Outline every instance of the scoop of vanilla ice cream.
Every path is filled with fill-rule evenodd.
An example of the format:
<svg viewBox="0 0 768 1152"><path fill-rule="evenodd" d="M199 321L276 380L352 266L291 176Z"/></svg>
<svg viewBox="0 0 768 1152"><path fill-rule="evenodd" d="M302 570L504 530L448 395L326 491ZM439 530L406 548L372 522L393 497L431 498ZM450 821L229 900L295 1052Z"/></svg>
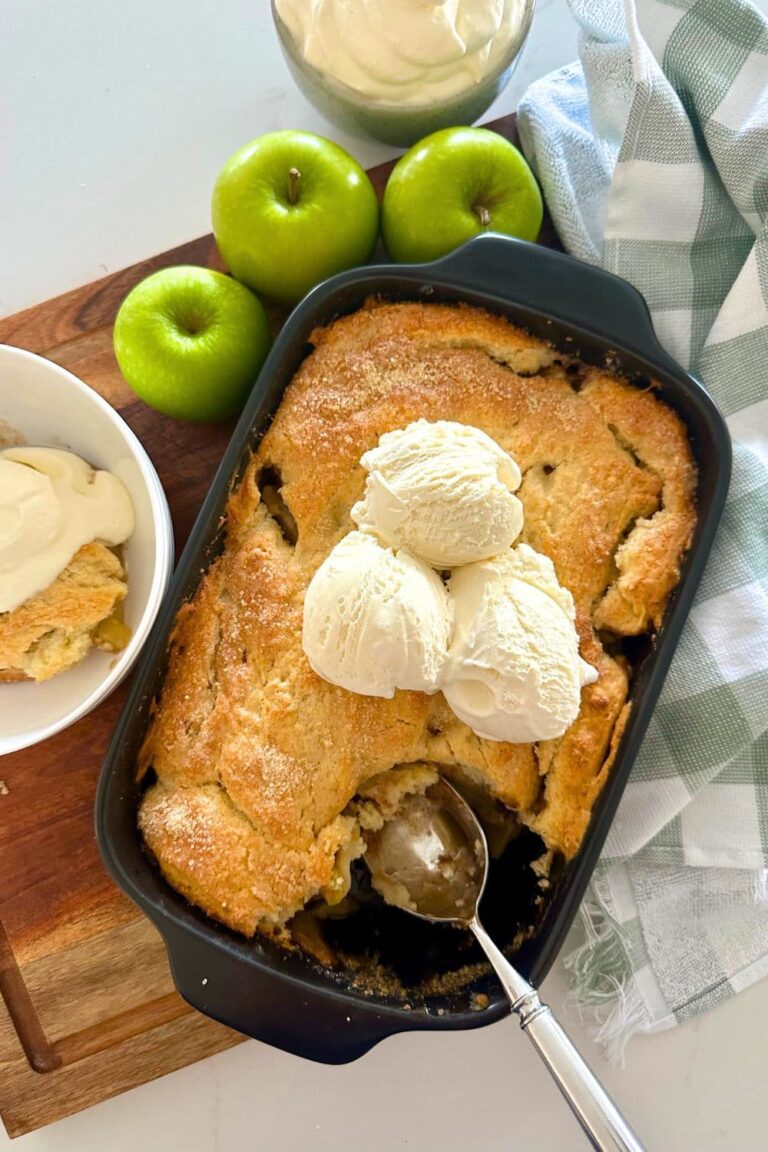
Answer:
<svg viewBox="0 0 768 1152"><path fill-rule="evenodd" d="M423 419L381 436L378 445L364 454L360 462L369 474L363 499L352 507L352 519L360 529L376 534L388 546L406 548L437 569L449 568L488 558L508 548L518 536L523 526L523 506L514 493L522 480L517 463L480 429L450 421L429 422Z"/></svg>
<svg viewBox="0 0 768 1152"><path fill-rule="evenodd" d="M486 561L469 564L453 573L449 586L455 614L453 638L443 674L442 690L453 712L480 736L491 740L525 743L560 737L575 720L579 711L581 686L597 679L596 671L579 657L573 598L558 582L552 561L524 544Z"/></svg>
<svg viewBox="0 0 768 1152"><path fill-rule="evenodd" d="M394 551L367 533L352 531L333 548L310 582L305 596L303 626L303 648L312 668L325 679L348 690L365 695L391 698L397 688L433 693L437 690L450 639L453 610L444 584L429 567L405 551Z"/></svg>

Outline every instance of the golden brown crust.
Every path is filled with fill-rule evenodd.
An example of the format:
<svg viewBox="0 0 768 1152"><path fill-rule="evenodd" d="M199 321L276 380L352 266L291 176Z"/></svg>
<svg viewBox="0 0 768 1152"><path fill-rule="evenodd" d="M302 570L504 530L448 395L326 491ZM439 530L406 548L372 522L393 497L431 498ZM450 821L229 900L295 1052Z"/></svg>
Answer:
<svg viewBox="0 0 768 1152"><path fill-rule="evenodd" d="M160 779L145 794L140 819L145 838L171 882L202 907L243 932L278 924L329 884L338 848L358 831L345 810L369 779L398 765L437 764L488 789L542 835L548 847L570 856L577 850L626 716L628 674L624 663L604 651L594 623L624 635L658 622L694 523L694 468L682 424L659 400L602 371L575 371L549 346L478 308L374 302L312 335L315 351L302 363L228 508L227 547L205 577L192 603L179 613L165 686L141 754L140 772L152 767ZM583 691L581 715L561 740L535 746L497 743L478 738L453 715L442 696L399 691L392 701L365 697L335 687L314 675L301 647L302 602L308 582L333 545L352 527L348 512L365 485L359 457L384 433L420 418L454 420L480 427L516 458L525 476L520 491L526 515L523 539L552 558L560 579L574 594L583 656L600 668L600 681ZM293 547L259 496L259 477L263 468L274 470L299 534ZM205 833L184 835L185 820ZM635 553L650 540L653 554Z"/></svg>
<svg viewBox="0 0 768 1152"><path fill-rule="evenodd" d="M111 615L127 591L122 564L113 551L103 544L95 542L82 546L56 580L40 593L28 599L13 611L0 614L0 681L33 679L41 682L76 664L86 655L94 642L93 633L97 626Z"/></svg>
<svg viewBox="0 0 768 1152"><path fill-rule="evenodd" d="M224 789L214 784L193 788L167 788L161 784L149 790L140 813L140 827L148 845L156 852L167 879L193 902L200 903L203 894L208 914L251 936L259 922L271 919L265 909L280 909L283 917L297 911L304 903L300 896L307 887L317 892L330 882L336 854L352 833L354 822L350 817L338 816L326 825L305 849L282 848L277 862L274 848L231 801Z"/></svg>
<svg viewBox="0 0 768 1152"><path fill-rule="evenodd" d="M593 805L603 786L615 753L614 738L622 712L627 706L628 675L624 665L601 651L599 643L593 636L590 641L581 643L582 655L600 671L598 681L582 690L582 703L579 717L561 739L538 744L539 769L545 782L543 792L535 809L521 813L522 821L539 834L547 846L570 858L577 852L590 818Z"/></svg>
<svg viewBox="0 0 768 1152"><path fill-rule="evenodd" d="M696 473L683 426L672 410L659 403L651 390L627 390L616 377L601 371L591 370L587 375L581 394L599 413L616 438L617 442L633 459L639 468L654 477L661 486L660 507L651 517L640 513L615 555L617 575L593 613L595 626L623 635L637 635L651 628L658 629L669 597L679 578L679 561L689 545L695 521L692 511L696 485Z"/></svg>

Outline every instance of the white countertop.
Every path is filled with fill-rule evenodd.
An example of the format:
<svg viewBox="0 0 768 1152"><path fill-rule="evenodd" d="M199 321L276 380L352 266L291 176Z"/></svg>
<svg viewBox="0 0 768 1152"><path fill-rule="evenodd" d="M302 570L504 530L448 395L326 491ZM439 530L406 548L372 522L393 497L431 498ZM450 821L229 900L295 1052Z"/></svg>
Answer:
<svg viewBox="0 0 768 1152"><path fill-rule="evenodd" d="M209 193L218 168L238 144L277 127L305 127L334 137L366 166L388 157L393 150L347 137L327 125L295 90L276 46L266 0L110 0L4 0L0 48L0 315L15 311L209 231ZM253 1041L13 1142L14 1152L164 1152L226 1152L237 1147L275 1152L387 1152L401 1148L464 1152L580 1152L586 1145L565 1105L515 1023L507 1021L470 1033L405 1035L388 1040L355 1064L339 1067L316 1066ZM608 1067L567 1004L563 970L558 964L542 990L650 1148L666 1152L756 1152L767 1147L768 980L709 1014L674 1030L630 1042L625 1068ZM530 42L512 84L487 117L511 111L529 81L575 57L575 27L563 0L540 0ZM0 1152L12 1145L0 1128Z"/></svg>

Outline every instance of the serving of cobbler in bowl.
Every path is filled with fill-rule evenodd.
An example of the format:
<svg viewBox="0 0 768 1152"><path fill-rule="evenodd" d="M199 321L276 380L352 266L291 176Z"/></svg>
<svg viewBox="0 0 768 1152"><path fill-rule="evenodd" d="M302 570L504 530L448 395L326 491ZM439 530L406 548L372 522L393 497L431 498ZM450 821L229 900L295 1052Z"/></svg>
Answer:
<svg viewBox="0 0 768 1152"><path fill-rule="evenodd" d="M125 421L97 392L57 363L22 349L0 343L0 756L32 746L77 722L117 688L135 662L160 607L173 567L173 534L167 501L151 460Z"/></svg>

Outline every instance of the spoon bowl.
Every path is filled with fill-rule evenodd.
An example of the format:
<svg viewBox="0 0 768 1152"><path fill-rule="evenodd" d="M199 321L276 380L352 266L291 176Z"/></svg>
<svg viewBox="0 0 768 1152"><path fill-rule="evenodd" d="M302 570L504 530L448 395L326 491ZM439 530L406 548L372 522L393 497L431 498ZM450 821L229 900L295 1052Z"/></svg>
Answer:
<svg viewBox="0 0 768 1152"><path fill-rule="evenodd" d="M450 922L469 926L486 885L488 873L488 850L484 831L466 802L446 781L440 780L429 789L427 794L408 796L395 820L387 821L379 831L368 835L365 859L371 873L372 885L389 904L433 922Z"/></svg>
<svg viewBox="0 0 768 1152"><path fill-rule="evenodd" d="M430 922L450 923L470 930L488 957L521 1024L550 1071L594 1148L607 1152L642 1152L642 1145L595 1076L531 984L518 972L489 936L480 922L478 910L488 876L489 856L484 830L467 803L451 785L441 779L423 794L405 797L394 819L387 821L379 831L366 833L365 861L370 871L372 886L388 904Z"/></svg>

